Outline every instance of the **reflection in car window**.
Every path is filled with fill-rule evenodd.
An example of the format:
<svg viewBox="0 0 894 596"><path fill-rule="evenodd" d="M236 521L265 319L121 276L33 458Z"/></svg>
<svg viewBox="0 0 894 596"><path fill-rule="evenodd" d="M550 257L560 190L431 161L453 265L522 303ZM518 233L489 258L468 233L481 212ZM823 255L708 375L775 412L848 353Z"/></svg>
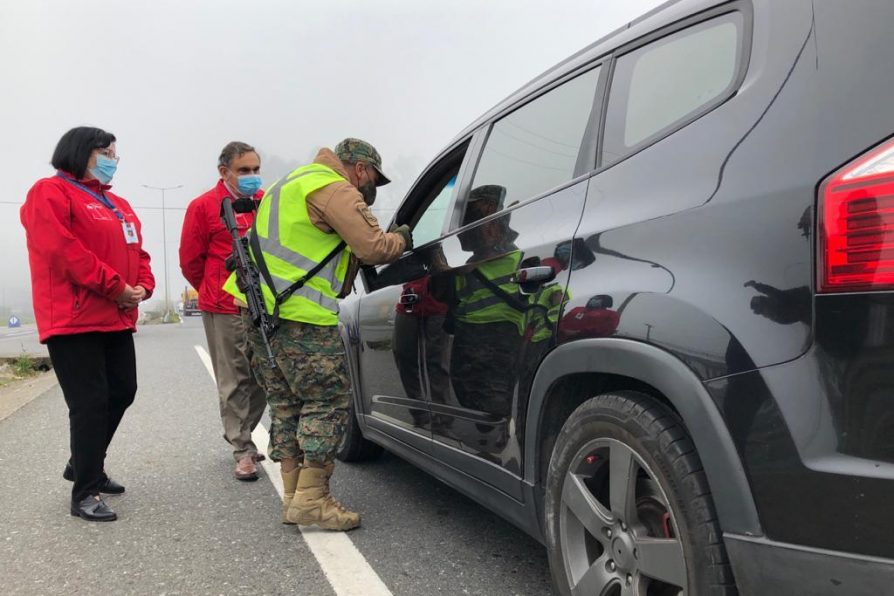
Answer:
<svg viewBox="0 0 894 596"><path fill-rule="evenodd" d="M440 190L413 227L414 245L421 246L440 237L447 212L455 187L457 176L455 173Z"/></svg>
<svg viewBox="0 0 894 596"><path fill-rule="evenodd" d="M572 179L581 144L593 106L599 71L598 67L567 82L539 97L493 124L473 181L472 188L496 185L506 189L502 204L506 207L547 191Z"/></svg>
<svg viewBox="0 0 894 596"><path fill-rule="evenodd" d="M724 94L734 82L737 71L741 18L740 13L731 13L677 33L647 45L619 58L615 67L606 117L606 131L603 151L607 161L612 161L628 153L630 149L672 127Z"/></svg>

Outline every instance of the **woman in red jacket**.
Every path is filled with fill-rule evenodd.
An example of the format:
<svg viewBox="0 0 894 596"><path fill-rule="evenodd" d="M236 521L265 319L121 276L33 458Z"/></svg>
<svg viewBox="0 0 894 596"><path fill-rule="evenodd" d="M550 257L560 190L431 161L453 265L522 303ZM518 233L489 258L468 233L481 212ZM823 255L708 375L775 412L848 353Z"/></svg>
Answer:
<svg viewBox="0 0 894 596"><path fill-rule="evenodd" d="M19 213L26 233L31 273L34 310L40 339L47 347L69 411L71 458L62 476L73 482L71 514L92 521L112 521L118 518L99 494L122 494L125 488L104 474L105 454L125 410L133 401L136 390L136 371L133 338L140 301L147 299L155 286L148 255L142 248L141 225L127 201L108 191L118 162L114 135L96 128L77 127L62 136L51 159L56 175L36 181Z"/></svg>

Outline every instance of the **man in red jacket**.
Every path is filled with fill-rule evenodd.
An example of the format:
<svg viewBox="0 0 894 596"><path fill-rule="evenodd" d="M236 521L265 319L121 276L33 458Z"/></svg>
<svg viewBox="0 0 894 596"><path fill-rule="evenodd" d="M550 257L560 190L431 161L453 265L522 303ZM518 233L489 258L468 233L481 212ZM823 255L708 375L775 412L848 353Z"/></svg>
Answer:
<svg viewBox="0 0 894 596"><path fill-rule="evenodd" d="M251 438L251 433L259 422L266 404L265 395L250 369L251 347L247 340L241 317L231 295L223 291L222 287L229 275L224 262L232 252L232 240L221 219L222 200L235 200L235 206L254 207L261 198L260 159L254 148L243 142L231 142L225 146L219 158L218 168L220 179L215 187L193 200L188 206L183 225L179 252L181 270L185 278L199 293L199 307L202 312L207 341L218 388L220 412L225 438L232 446L236 463L235 478L245 481L252 481L258 478L255 462L263 460ZM245 235L254 221L254 211L237 209L236 217L240 235Z"/></svg>

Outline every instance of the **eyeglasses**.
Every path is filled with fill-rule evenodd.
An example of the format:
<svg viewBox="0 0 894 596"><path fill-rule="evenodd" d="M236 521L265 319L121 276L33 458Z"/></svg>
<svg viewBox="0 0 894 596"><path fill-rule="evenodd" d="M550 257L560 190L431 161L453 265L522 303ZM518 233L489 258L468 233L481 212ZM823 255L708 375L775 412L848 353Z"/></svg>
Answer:
<svg viewBox="0 0 894 596"><path fill-rule="evenodd" d="M102 149L95 149L98 153L105 156L110 159L114 160L116 162L120 162L120 156L113 154L111 150L107 148Z"/></svg>

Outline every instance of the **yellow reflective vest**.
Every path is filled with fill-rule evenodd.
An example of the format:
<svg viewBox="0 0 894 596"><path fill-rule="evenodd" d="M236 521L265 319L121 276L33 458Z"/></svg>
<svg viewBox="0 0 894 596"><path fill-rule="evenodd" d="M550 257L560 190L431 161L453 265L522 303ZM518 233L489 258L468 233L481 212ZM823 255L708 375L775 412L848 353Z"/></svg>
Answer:
<svg viewBox="0 0 894 596"><path fill-rule="evenodd" d="M312 192L336 182L343 182L344 178L331 168L320 164L311 164L295 170L268 189L259 207L251 234L256 234L263 257L275 287L271 288L262 274L261 281L267 312L272 314L275 304L275 296L293 284L326 258L342 241L338 234L324 232L314 225L307 210L307 198ZM345 247L340 254L335 256L314 276L280 305L279 318L324 326L333 326L338 324L338 296L344 284L351 254L349 247ZM244 302L246 297L236 288L235 273L231 275L222 289ZM258 261L253 250L252 260Z"/></svg>
<svg viewBox="0 0 894 596"><path fill-rule="evenodd" d="M519 310L508 303L505 298L497 294L473 274L471 273L456 278L457 305L455 312L457 321L475 324L483 324L503 322L513 323L518 327L519 336L523 334L525 322L525 312ZM514 281L522 256L521 251L515 251L501 258L480 264L477 268L483 276L510 296L518 298L519 305L526 303L525 297L519 295L518 284Z"/></svg>
<svg viewBox="0 0 894 596"><path fill-rule="evenodd" d="M536 295L532 296L532 303L538 307L528 310L528 328L531 335L530 341L535 343L550 339L555 331L563 303L567 300L563 287L557 283L542 288Z"/></svg>

